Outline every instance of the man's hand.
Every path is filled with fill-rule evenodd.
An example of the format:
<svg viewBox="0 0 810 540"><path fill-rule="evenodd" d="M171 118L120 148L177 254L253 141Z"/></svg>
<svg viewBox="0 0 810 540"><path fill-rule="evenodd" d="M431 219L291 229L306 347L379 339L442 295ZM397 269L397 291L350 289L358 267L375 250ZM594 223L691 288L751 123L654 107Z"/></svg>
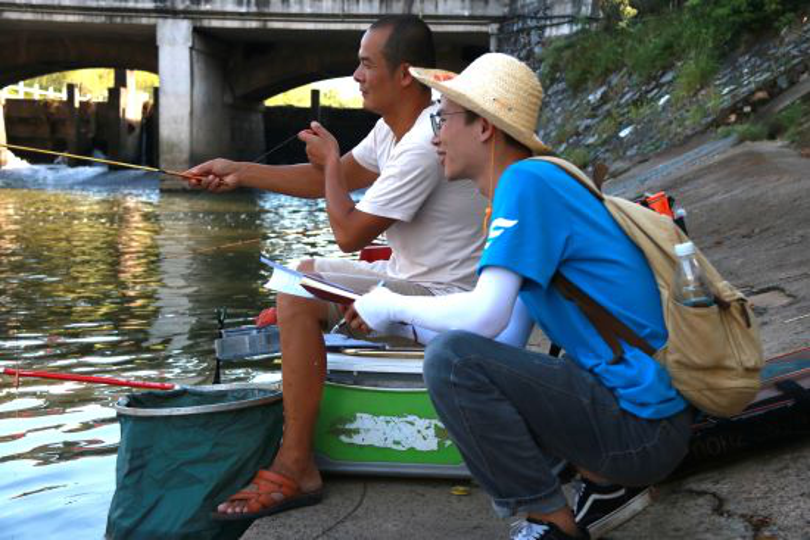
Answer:
<svg viewBox="0 0 810 540"><path fill-rule="evenodd" d="M319 122L312 121L310 128L299 133L299 139L306 144L306 152L310 163L319 169L323 169L329 161L336 162L340 161L340 155L339 144L333 135L323 127Z"/></svg>
<svg viewBox="0 0 810 540"><path fill-rule="evenodd" d="M241 163L235 162L229 160L218 158L198 165L187 171L187 174L200 178L199 180L195 179L190 179L189 184L194 187L207 190L216 193L231 191L240 186L240 174L245 165Z"/></svg>
<svg viewBox="0 0 810 540"><path fill-rule="evenodd" d="M354 304L347 307L342 305L339 305L340 310L347 325L354 330L367 334L371 332L371 328L365 323L356 310Z"/></svg>
<svg viewBox="0 0 810 540"><path fill-rule="evenodd" d="M400 322L396 319L397 299L401 296L382 286L373 289L354 302L344 316L353 329L366 331L372 329L385 334L387 329L392 323Z"/></svg>

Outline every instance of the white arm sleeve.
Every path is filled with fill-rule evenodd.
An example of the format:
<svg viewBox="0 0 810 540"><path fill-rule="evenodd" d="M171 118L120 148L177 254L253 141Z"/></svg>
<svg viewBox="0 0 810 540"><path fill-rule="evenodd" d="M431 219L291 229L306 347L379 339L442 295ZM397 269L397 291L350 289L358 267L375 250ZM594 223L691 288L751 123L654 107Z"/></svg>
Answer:
<svg viewBox="0 0 810 540"><path fill-rule="evenodd" d="M525 348L531 334L534 324L525 306L519 297L516 302L508 325L499 335L495 337L495 341L521 348ZM441 333L421 327L401 324L390 325L388 330L395 330L391 333L410 339L416 336L416 341L421 344L425 345Z"/></svg>
<svg viewBox="0 0 810 540"><path fill-rule="evenodd" d="M515 303L509 323L505 329L495 338L496 341L520 348L524 348L528 341L534 325L534 322L522 300L519 297Z"/></svg>
<svg viewBox="0 0 810 540"><path fill-rule="evenodd" d="M393 322L406 323L422 329L438 332L457 329L469 331L490 338L495 338L510 326L522 279L520 275L501 267L487 267L481 274L474 291L431 297L398 295L385 288L377 288L356 301L354 307L370 328L381 329ZM518 317L522 320L516 320L514 328L509 328L505 338L518 339L521 333L526 333L525 328L529 319L524 307L519 303Z"/></svg>

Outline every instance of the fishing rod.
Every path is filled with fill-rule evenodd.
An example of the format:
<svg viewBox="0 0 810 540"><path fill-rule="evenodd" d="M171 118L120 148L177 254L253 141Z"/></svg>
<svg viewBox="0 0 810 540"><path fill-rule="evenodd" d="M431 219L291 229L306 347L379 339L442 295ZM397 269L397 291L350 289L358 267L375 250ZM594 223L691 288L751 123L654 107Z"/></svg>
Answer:
<svg viewBox="0 0 810 540"><path fill-rule="evenodd" d="M162 383L128 380L104 377L66 374L42 371L22 370L7 368L3 368L0 373L17 378L24 377L63 380L79 382L102 384L135 388L159 390L169 390L177 388L177 385L170 383Z"/></svg>
<svg viewBox="0 0 810 540"><path fill-rule="evenodd" d="M110 165L164 174L198 181L204 179L201 176L149 166L139 165L100 158L78 155L66 152L60 152L13 144L4 143L0 143L0 147L4 147L14 150L24 151L93 162ZM298 137L298 132L296 132L269 150L253 160L253 163L261 163L270 155Z"/></svg>
<svg viewBox="0 0 810 540"><path fill-rule="evenodd" d="M164 174L198 181L204 179L202 177L181 172L154 167L134 164L99 158L78 155L65 152L61 152L5 143L0 143L0 147L5 147L10 149L50 155L94 162L103 164L116 166Z"/></svg>

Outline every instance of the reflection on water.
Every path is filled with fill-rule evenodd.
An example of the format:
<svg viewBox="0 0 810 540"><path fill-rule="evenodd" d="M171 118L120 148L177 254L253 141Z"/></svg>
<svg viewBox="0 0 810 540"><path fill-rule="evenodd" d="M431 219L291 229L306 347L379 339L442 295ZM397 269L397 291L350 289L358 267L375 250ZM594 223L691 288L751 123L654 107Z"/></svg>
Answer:
<svg viewBox="0 0 810 540"><path fill-rule="evenodd" d="M322 203L264 194L247 193L219 196L197 193L159 194L155 176L131 171L108 172L102 167L39 166L0 172L0 366L190 384L208 381L213 373L213 341L216 332L215 309L227 305L232 324L244 323L274 300L262 286L269 276L258 260L260 252L280 261L335 253ZM20 379L18 388L10 377L0 378L0 532L1 538L101 538L114 485L114 469L119 430L111 404L130 389L61 381ZM226 381L249 381L273 367L244 366L224 371Z"/></svg>

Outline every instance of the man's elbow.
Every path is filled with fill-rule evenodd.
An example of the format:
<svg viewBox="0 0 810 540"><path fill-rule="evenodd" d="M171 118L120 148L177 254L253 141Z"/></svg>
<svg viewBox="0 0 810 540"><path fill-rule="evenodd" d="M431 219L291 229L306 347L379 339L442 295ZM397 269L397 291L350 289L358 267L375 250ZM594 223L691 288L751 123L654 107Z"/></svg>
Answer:
<svg viewBox="0 0 810 540"><path fill-rule="evenodd" d="M483 327L479 329L476 333L482 337L489 339L495 339L503 331L498 329L491 326L488 327Z"/></svg>
<svg viewBox="0 0 810 540"><path fill-rule="evenodd" d="M481 336L489 339L493 339L500 335L506 328L509 322L509 317L504 317L490 313L483 313L485 314L473 323L475 327L474 332Z"/></svg>
<svg viewBox="0 0 810 540"><path fill-rule="evenodd" d="M348 234L342 233L344 234L336 234L335 237L337 244L341 251L345 253L351 253L356 252L368 245L368 241L355 235Z"/></svg>

